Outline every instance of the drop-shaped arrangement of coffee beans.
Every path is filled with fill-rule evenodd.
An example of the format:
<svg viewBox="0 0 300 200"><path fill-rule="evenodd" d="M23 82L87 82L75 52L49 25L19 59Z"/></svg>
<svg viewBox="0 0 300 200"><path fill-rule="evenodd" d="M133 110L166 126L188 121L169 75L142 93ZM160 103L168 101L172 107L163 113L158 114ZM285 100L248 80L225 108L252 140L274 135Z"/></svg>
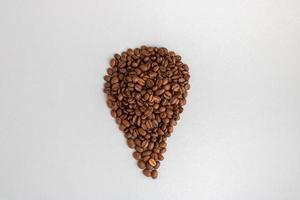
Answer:
<svg viewBox="0 0 300 200"><path fill-rule="evenodd" d="M137 160L137 166L143 170L143 174L148 177L157 178L160 162L164 160L163 154L166 152L167 144L167 140L172 134L173 130L176 125L180 115L183 111L183 107L186 103L187 92L190 88L189 81L189 67L183 63L180 56L175 54L174 52L162 47L141 46L140 48L128 49L120 54L115 54L110 61L110 66L107 70L107 75L104 76L105 83L104 90L107 96L107 104L111 111L112 118L115 118L120 130L124 133L128 147L134 150L133 154L133 158Z"/></svg>

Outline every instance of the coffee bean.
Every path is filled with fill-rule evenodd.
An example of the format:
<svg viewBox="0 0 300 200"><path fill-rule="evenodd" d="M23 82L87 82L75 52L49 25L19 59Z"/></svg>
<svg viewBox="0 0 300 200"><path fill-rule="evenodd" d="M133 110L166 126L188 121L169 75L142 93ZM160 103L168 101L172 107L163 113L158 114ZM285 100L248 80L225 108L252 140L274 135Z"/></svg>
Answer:
<svg viewBox="0 0 300 200"><path fill-rule="evenodd" d="M136 160L140 160L141 158L141 154L140 153L135 151L133 154L133 156Z"/></svg>
<svg viewBox="0 0 300 200"><path fill-rule="evenodd" d="M122 123L125 127L129 127L130 125L130 124L127 120L123 120Z"/></svg>
<svg viewBox="0 0 300 200"><path fill-rule="evenodd" d="M149 144L150 143L146 140L142 142L141 147L145 149L146 148L147 148Z"/></svg>
<svg viewBox="0 0 300 200"><path fill-rule="evenodd" d="M160 161L156 161L156 166L155 164L154 169L158 169L160 166Z"/></svg>
<svg viewBox="0 0 300 200"><path fill-rule="evenodd" d="M111 77L112 76L106 75L105 74L104 79L107 83L108 82L110 81Z"/></svg>
<svg viewBox="0 0 300 200"><path fill-rule="evenodd" d="M146 169L151 170L155 169L154 168L148 161L146 164Z"/></svg>
<svg viewBox="0 0 300 200"><path fill-rule="evenodd" d="M145 156L141 159L145 162L146 162L152 157L148 156Z"/></svg>
<svg viewBox="0 0 300 200"><path fill-rule="evenodd" d="M145 85L145 81L143 79L139 79L137 82L139 85L144 86Z"/></svg>
<svg viewBox="0 0 300 200"><path fill-rule="evenodd" d="M117 114L115 110L111 110L111 116L115 118L116 118Z"/></svg>
<svg viewBox="0 0 300 200"><path fill-rule="evenodd" d="M142 169L145 176L157 178L158 174L157 170L160 165L160 161L165 160L162 154L166 152L167 143L167 138L170 137L183 111L183 107L186 103L187 92L190 88L189 80L190 78L188 66L182 62L182 58L174 52L162 47L161 48L155 47L141 46L140 48L128 49L120 54L115 54L109 63L110 67L107 69L107 73L104 77L104 87L103 91L106 93L107 97L106 103L111 110L111 115L116 121L119 127L127 141L127 145L136 151L132 155L138 162L138 166Z"/></svg>
<svg viewBox="0 0 300 200"><path fill-rule="evenodd" d="M149 150L145 151L142 153L142 156L147 156L151 155L152 152Z"/></svg>
<svg viewBox="0 0 300 200"><path fill-rule="evenodd" d="M168 91L167 90L164 94L164 98L166 99L170 99L172 96L172 94Z"/></svg>
<svg viewBox="0 0 300 200"><path fill-rule="evenodd" d="M134 87L136 91L140 92L142 90L142 86L137 84L138 85L134 85L136 86Z"/></svg>
<svg viewBox="0 0 300 200"><path fill-rule="evenodd" d="M158 154L158 160L162 161L163 159L164 161L164 156L162 154Z"/></svg>
<svg viewBox="0 0 300 200"><path fill-rule="evenodd" d="M113 84L111 88L113 91L117 91L118 90L120 86L119 87L119 83L114 83L116 84Z"/></svg>
<svg viewBox="0 0 300 200"><path fill-rule="evenodd" d="M108 75L112 75L113 73L113 69L112 68L108 68L107 71Z"/></svg>
<svg viewBox="0 0 300 200"><path fill-rule="evenodd" d="M157 170L153 170L151 173L151 177L154 179L156 179L158 177L158 173Z"/></svg>
<svg viewBox="0 0 300 200"><path fill-rule="evenodd" d="M149 161L148 161L150 165L154 167L156 165L156 161L153 159L149 159Z"/></svg>
<svg viewBox="0 0 300 200"><path fill-rule="evenodd" d="M161 148L160 153L162 154L166 152L166 148Z"/></svg>
<svg viewBox="0 0 300 200"><path fill-rule="evenodd" d="M153 149L154 145L153 141L152 143L151 141L148 146L148 149L151 150Z"/></svg>
<svg viewBox="0 0 300 200"><path fill-rule="evenodd" d="M110 82L112 83L110 84L114 84L118 82L119 82L119 78L117 77L113 77Z"/></svg>
<svg viewBox="0 0 300 200"><path fill-rule="evenodd" d="M139 128L138 131L140 135L145 136L146 135L146 131L143 129L146 129L146 127L144 128Z"/></svg>
<svg viewBox="0 0 300 200"><path fill-rule="evenodd" d="M174 84L172 87L172 90L175 92L179 91L180 87L178 84Z"/></svg>
<svg viewBox="0 0 300 200"><path fill-rule="evenodd" d="M135 146L134 140L132 139L128 139L127 142L129 148L134 148Z"/></svg>
<svg viewBox="0 0 300 200"><path fill-rule="evenodd" d="M144 63L143 65L140 65L140 69L143 71L147 71L147 67Z"/></svg>
<svg viewBox="0 0 300 200"><path fill-rule="evenodd" d="M159 89L161 90L157 90L155 93L155 95L157 95L158 96L163 94L164 93L164 89Z"/></svg>
<svg viewBox="0 0 300 200"><path fill-rule="evenodd" d="M137 164L140 169L145 169L146 167L146 165L144 161L143 160L139 160Z"/></svg>
<svg viewBox="0 0 300 200"><path fill-rule="evenodd" d="M116 61L113 57L110 61L110 66L113 67L116 65Z"/></svg>
<svg viewBox="0 0 300 200"><path fill-rule="evenodd" d="M154 153L151 154L151 158L155 159L153 160L158 160L158 154L154 152Z"/></svg>
<svg viewBox="0 0 300 200"><path fill-rule="evenodd" d="M154 82L150 79L147 79L146 84L147 89L148 88L152 88L154 86Z"/></svg>
<svg viewBox="0 0 300 200"><path fill-rule="evenodd" d="M135 146L135 150L140 153L144 152L143 151L143 148L139 147L140 146Z"/></svg>
<svg viewBox="0 0 300 200"><path fill-rule="evenodd" d="M147 177L153 176L152 175L151 170L144 169L143 172L143 174Z"/></svg>

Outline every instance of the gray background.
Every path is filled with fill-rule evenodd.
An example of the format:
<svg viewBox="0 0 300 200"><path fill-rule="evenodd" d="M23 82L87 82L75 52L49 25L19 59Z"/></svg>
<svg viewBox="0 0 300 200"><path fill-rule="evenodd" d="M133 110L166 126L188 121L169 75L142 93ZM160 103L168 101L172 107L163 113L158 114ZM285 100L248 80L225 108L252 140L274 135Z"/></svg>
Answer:
<svg viewBox="0 0 300 200"><path fill-rule="evenodd" d="M140 1L108 0L73 1L69 0L26 0L0 0L0 199L11 200L59 200L130 199L151 200L155 199L174 200L190 199L213 200L300 200L300 6L300 0L229 0L195 1L164 0ZM109 114L102 91L103 77L111 55L130 47L135 47L142 44L165 46L179 53L190 67L192 88L189 94L188 103L177 127L168 144L168 150L160 169L159 179L153 181L142 176L134 161L122 135Z"/></svg>

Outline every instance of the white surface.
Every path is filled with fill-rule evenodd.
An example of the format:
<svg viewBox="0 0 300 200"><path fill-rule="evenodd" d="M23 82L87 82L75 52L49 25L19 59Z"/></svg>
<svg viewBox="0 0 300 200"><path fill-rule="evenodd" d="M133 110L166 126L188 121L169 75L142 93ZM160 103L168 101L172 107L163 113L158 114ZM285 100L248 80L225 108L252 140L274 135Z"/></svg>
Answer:
<svg viewBox="0 0 300 200"><path fill-rule="evenodd" d="M193 199L210 200L300 200L300 4L300 0L204 1L155 0L149 1L102 0L80 1L1 0L0 5L0 194L0 199L11 200L88 200L101 199L106 200L129 199L150 200L157 199L172 200ZM103 77L111 54L142 44L165 46L179 53L190 67L192 77L188 103L173 136L169 141L168 151L159 171L159 179L155 181L145 178L137 167L122 135L111 118L102 93Z"/></svg>

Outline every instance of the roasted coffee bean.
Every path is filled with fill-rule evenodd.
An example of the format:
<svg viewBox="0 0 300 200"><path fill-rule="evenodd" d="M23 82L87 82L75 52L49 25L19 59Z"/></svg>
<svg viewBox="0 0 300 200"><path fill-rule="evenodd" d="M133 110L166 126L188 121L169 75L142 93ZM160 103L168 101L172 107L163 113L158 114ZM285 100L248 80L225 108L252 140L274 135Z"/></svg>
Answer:
<svg viewBox="0 0 300 200"><path fill-rule="evenodd" d="M162 154L158 154L158 160L162 161L163 159L164 161L164 156Z"/></svg>
<svg viewBox="0 0 300 200"><path fill-rule="evenodd" d="M166 148L161 148L160 151L161 155L162 154L166 152Z"/></svg>
<svg viewBox="0 0 300 200"><path fill-rule="evenodd" d="M145 136L146 135L146 131L142 128L139 128L138 131L140 135Z"/></svg>
<svg viewBox="0 0 300 200"><path fill-rule="evenodd" d="M151 173L151 177L154 179L156 179L158 177L158 173L157 170L153 170Z"/></svg>
<svg viewBox="0 0 300 200"><path fill-rule="evenodd" d="M154 84L153 80L149 79L147 79L146 84L147 89L148 88L152 88L154 85Z"/></svg>
<svg viewBox="0 0 300 200"><path fill-rule="evenodd" d="M146 169L151 170L155 169L154 168L149 162L146 162Z"/></svg>
<svg viewBox="0 0 300 200"><path fill-rule="evenodd" d="M116 61L113 57L110 62L110 66L113 67L116 65Z"/></svg>
<svg viewBox="0 0 300 200"><path fill-rule="evenodd" d="M160 161L156 161L156 166L155 164L154 169L158 169L160 166Z"/></svg>
<svg viewBox="0 0 300 200"><path fill-rule="evenodd" d="M148 159L150 160L148 161L150 165L154 167L156 165L156 161L155 160L151 158L152 159Z"/></svg>
<svg viewBox="0 0 300 200"><path fill-rule="evenodd" d="M149 150L142 152L142 156L147 156L151 155L152 152Z"/></svg>
<svg viewBox="0 0 300 200"><path fill-rule="evenodd" d="M140 146L135 146L135 150L140 153L144 152L143 151L143 148L139 147Z"/></svg>
<svg viewBox="0 0 300 200"><path fill-rule="evenodd" d="M115 110L111 110L111 116L115 118L116 118L117 114Z"/></svg>
<svg viewBox="0 0 300 200"><path fill-rule="evenodd" d="M118 83L119 82L119 78L117 77L113 77L110 82L112 84Z"/></svg>
<svg viewBox="0 0 300 200"><path fill-rule="evenodd" d="M152 157L148 156L145 156L142 158L144 162L146 162Z"/></svg>
<svg viewBox="0 0 300 200"><path fill-rule="evenodd" d="M136 160L140 160L141 158L141 154L139 152L135 152L134 151L133 156Z"/></svg>
<svg viewBox="0 0 300 200"><path fill-rule="evenodd" d="M146 148L148 147L149 143L147 140L144 140L141 145L141 147L145 149Z"/></svg>
<svg viewBox="0 0 300 200"><path fill-rule="evenodd" d="M146 165L144 161L143 160L139 160L137 164L140 169L145 169L146 167Z"/></svg>
<svg viewBox="0 0 300 200"><path fill-rule="evenodd" d="M173 52L165 48L142 46L140 48L128 49L120 54L115 54L109 63L110 67L107 69L107 73L104 77L104 87L103 91L106 93L107 97L106 103L111 110L111 115L116 121L125 138L127 139L127 145L136 151L131 155L138 161L136 165L143 170L144 175L148 177L157 178L158 174L157 170L165 156L161 155L166 152L167 142L167 138L170 137L183 111L183 107L186 103L187 92L190 88L189 80L190 78L188 65L184 64L181 57Z"/></svg>
<svg viewBox="0 0 300 200"><path fill-rule="evenodd" d="M125 127L129 127L130 125L130 124L127 120L123 120L122 123Z"/></svg>
<svg viewBox="0 0 300 200"><path fill-rule="evenodd" d="M175 92L179 91L180 87L179 84L175 83L177 84L175 84L172 86L172 90Z"/></svg>
<svg viewBox="0 0 300 200"><path fill-rule="evenodd" d="M148 149L151 150L153 149L154 145L153 141L152 143L151 141L148 146Z"/></svg>
<svg viewBox="0 0 300 200"><path fill-rule="evenodd" d="M151 170L145 169L144 168L143 173L146 177L151 177L149 176L153 177L152 176Z"/></svg>
<svg viewBox="0 0 300 200"><path fill-rule="evenodd" d="M129 148L134 148L135 147L135 143L133 139L128 139L127 142Z"/></svg>
<svg viewBox="0 0 300 200"><path fill-rule="evenodd" d="M158 154L156 153L152 153L151 156L151 158L155 159L153 160L158 160Z"/></svg>

